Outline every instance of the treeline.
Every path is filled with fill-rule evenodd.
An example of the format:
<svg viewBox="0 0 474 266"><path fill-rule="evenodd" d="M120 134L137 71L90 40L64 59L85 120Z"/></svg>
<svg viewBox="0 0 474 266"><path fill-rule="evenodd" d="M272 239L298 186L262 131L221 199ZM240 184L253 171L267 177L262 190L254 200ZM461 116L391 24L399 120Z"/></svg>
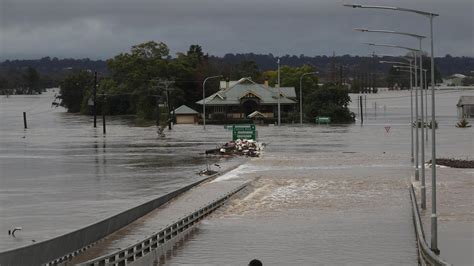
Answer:
<svg viewBox="0 0 474 266"><path fill-rule="evenodd" d="M384 74L388 72L390 68L389 65L378 63L382 58L375 58L371 56L354 56L348 55L336 56L306 56L302 54L298 56L294 55L286 55L279 58L282 64L294 67L301 66L305 64L312 65L318 69L323 71L326 75L331 75L332 69L334 64L344 66L350 73L359 72L374 72ZM442 57L435 57L435 63L442 77L446 77L457 73L471 76L471 72L474 68L474 57L454 57L449 55ZM211 56L211 59L228 63L237 63L243 61L254 61L259 67L263 71L275 69L277 57L272 54L268 54L240 53L234 54L230 53L220 57ZM394 57L382 57L385 59L398 59Z"/></svg>
<svg viewBox="0 0 474 266"><path fill-rule="evenodd" d="M107 69L105 61L85 59L62 59L46 57L37 60L6 60L0 64L0 95L17 94L40 94L45 88L58 87L61 81L68 75L78 70L91 70L106 73Z"/></svg>
<svg viewBox="0 0 474 266"><path fill-rule="evenodd" d="M0 95L17 95L26 94L30 95L37 94L41 94L44 90L44 88L48 87L46 79L42 79L38 73L34 68L30 67L26 67L23 71L15 71L9 72L5 75L0 75Z"/></svg>
<svg viewBox="0 0 474 266"><path fill-rule="evenodd" d="M281 64L296 67L302 66L306 64L314 66L320 71L323 78L331 79L334 74L333 66L344 66L344 70L348 76L353 77L357 75L356 72L374 72L380 75L387 75L391 66L379 63L380 58L374 58L370 56L354 56L348 55L324 56L307 56L302 54L298 56L294 55L287 55L280 57ZM79 59L68 58L64 59L45 57L37 60L7 60L0 63L0 76L5 76L10 73L18 73L23 71L30 67L34 68L43 78L58 82L63 77L72 71L81 69L95 72L108 73L107 63L103 60ZM209 60L217 64L223 64L234 65L246 61L254 61L261 71L274 70L276 66L277 57L272 54L239 53L235 54L229 53L222 57L214 56L208 56ZM457 73L469 76L474 68L474 57L454 57L449 55L435 58L435 63L442 77L446 77ZM397 59L395 58L385 57L384 59Z"/></svg>
<svg viewBox="0 0 474 266"><path fill-rule="evenodd" d="M231 63L213 60L208 55L204 53L199 45L191 45L187 52L171 57L167 45L161 42L150 41L132 47L129 53L122 53L106 61L108 71L104 73L99 73L96 82L93 71L77 71L67 76L61 83L61 93L62 104L71 112L91 113L94 99L96 99L98 110L112 115L125 114L131 114L142 120L152 120L158 117L160 103L172 109L184 104L194 108L198 107L195 102L202 99L203 87L203 81L210 76L222 76L221 80L235 80L245 77L250 77L254 82L262 83L267 79L272 87L277 83L277 70L261 71L258 65L253 61L247 60ZM323 87L318 87L318 79L315 75L306 77L303 81L305 98L303 110L309 118L319 115L331 116L335 122L347 122L353 120L353 116L347 107L350 100L347 89L340 84L330 83ZM304 73L317 71L314 67L309 65L294 67L283 65L281 69L281 86L291 86L299 89L300 76ZM206 95L210 95L219 89L219 79L211 79L206 84ZM290 121L297 121L297 112L281 114Z"/></svg>

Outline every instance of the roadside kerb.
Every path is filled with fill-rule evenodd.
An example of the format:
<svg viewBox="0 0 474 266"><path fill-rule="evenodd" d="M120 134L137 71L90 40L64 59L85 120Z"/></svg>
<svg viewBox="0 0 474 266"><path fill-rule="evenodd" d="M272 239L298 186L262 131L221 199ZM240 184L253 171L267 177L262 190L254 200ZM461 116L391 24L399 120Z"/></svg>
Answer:
<svg viewBox="0 0 474 266"><path fill-rule="evenodd" d="M410 191L410 195L412 206L412 210L413 222L414 224L417 243L419 264L422 265L436 265L434 266L443 265L451 265L443 260L430 249L425 239L423 228L421 221L417 202L413 185L411 184L409 189Z"/></svg>

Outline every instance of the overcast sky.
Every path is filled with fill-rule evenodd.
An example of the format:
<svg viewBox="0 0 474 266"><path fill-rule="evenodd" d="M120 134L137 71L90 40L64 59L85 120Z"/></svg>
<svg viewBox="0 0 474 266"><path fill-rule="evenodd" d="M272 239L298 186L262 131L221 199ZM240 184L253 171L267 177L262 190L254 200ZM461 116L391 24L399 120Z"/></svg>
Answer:
<svg viewBox="0 0 474 266"><path fill-rule="evenodd" d="M374 50L362 42L390 43L408 46L418 46L417 41L408 37L371 33L361 33L353 31L354 27L395 30L429 35L429 21L426 17L409 13L378 10L354 9L341 6L343 2L397 6L434 12L441 15L434 20L435 55L474 56L474 0L262 0L0 0L0 59L32 59L46 56L101 59L109 58L121 52L127 52L132 45L151 40L162 41L170 47L172 53L183 52L192 44L200 44L207 53L220 56L229 53L243 53L248 52L281 55L322 55L339 54L366 55ZM378 48L377 53L401 54L398 50ZM429 49L429 41L425 40L424 49Z"/></svg>

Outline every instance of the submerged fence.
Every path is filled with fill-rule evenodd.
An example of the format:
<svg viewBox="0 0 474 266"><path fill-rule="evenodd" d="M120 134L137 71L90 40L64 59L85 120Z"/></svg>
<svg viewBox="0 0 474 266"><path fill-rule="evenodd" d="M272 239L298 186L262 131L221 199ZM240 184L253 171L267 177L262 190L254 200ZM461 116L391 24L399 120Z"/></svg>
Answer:
<svg viewBox="0 0 474 266"><path fill-rule="evenodd" d="M413 223L414 223L416 237L418 249L419 264L424 265L451 265L444 261L436 254L431 250L426 242L420 216L417 202L413 185L410 185L410 196L412 204Z"/></svg>

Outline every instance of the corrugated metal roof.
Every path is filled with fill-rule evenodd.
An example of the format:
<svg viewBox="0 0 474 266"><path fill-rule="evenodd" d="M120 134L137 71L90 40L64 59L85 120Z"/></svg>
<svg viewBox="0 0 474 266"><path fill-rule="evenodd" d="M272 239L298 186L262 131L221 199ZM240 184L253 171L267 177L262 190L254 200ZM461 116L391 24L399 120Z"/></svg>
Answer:
<svg viewBox="0 0 474 266"><path fill-rule="evenodd" d="M185 105L183 105L179 107L174 110L174 113L177 114L198 114L198 112L189 107Z"/></svg>
<svg viewBox="0 0 474 266"><path fill-rule="evenodd" d="M237 83L227 89L223 89L211 95L205 99L206 105L236 105L240 104L240 99L248 93L252 93L256 95L260 98L260 104L278 104L278 88L268 87L262 84L258 84L248 79L244 79ZM293 104L297 102L289 98L296 98L295 87L283 87L279 89L281 93L280 104ZM203 105L203 100L199 100L199 101L195 103Z"/></svg>
<svg viewBox="0 0 474 266"><path fill-rule="evenodd" d="M474 105L474 96L461 96L458 102L457 106L472 105Z"/></svg>

